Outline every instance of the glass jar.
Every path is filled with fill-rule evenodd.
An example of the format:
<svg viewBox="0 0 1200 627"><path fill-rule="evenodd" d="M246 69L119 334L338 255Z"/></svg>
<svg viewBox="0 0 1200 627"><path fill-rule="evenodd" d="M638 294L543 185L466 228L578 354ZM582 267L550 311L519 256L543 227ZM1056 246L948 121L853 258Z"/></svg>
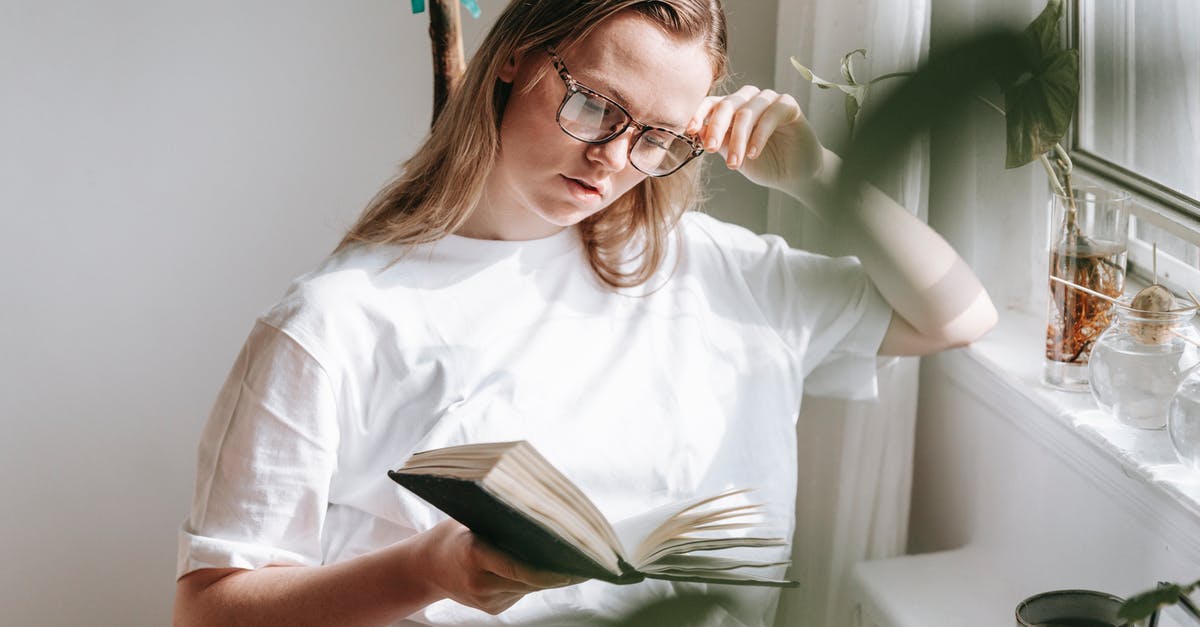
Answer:
<svg viewBox="0 0 1200 627"><path fill-rule="evenodd" d="M1193 368L1180 385L1170 405L1168 415L1168 433L1173 447L1180 462L1194 470L1200 471L1200 368Z"/></svg>
<svg viewBox="0 0 1200 627"><path fill-rule="evenodd" d="M1166 426L1169 407L1184 378L1200 360L1200 337L1190 323L1195 311L1194 305L1176 300L1172 311L1152 312L1132 309L1126 304L1115 306L1116 319L1096 341L1089 363L1089 378L1092 394L1101 408L1123 424L1144 429L1161 429Z"/></svg>
<svg viewBox="0 0 1200 627"><path fill-rule="evenodd" d="M1127 256L1128 210L1130 195L1125 191L1095 187L1075 187L1070 195L1055 193L1051 195L1049 234L1049 275L1112 298L1118 298L1123 291ZM1110 325L1113 316L1108 299L1048 279L1049 290L1043 383L1059 389L1082 392L1088 389L1089 377L1088 359L1100 334Z"/></svg>

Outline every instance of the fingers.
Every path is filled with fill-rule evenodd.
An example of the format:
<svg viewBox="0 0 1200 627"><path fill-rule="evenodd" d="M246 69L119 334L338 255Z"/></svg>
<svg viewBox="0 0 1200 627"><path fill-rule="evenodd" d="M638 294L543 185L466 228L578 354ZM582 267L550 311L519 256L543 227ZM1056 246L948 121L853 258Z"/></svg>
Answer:
<svg viewBox="0 0 1200 627"><path fill-rule="evenodd" d="M467 580L463 590L453 597L457 601L493 614L497 614L507 609L516 603L528 593L548 588L577 583L582 580L555 575L558 586L540 586L512 579L487 571L475 571Z"/></svg>
<svg viewBox="0 0 1200 627"><path fill-rule="evenodd" d="M582 580L574 577L533 568L521 563L474 536L470 550L474 558L474 565L477 569L469 581L468 590L474 606L492 614L499 614L516 603L528 593L544 589L571 585Z"/></svg>
<svg viewBox="0 0 1200 627"><path fill-rule="evenodd" d="M707 152L720 152L725 155L727 165L736 170L748 159L755 159L761 154L770 137L777 129L802 117L799 106L792 96L750 86L744 86L733 94L726 96L708 97L702 104L689 124L688 130L696 134Z"/></svg>
<svg viewBox="0 0 1200 627"><path fill-rule="evenodd" d="M737 169L742 163L745 158L754 158L757 154L750 154L749 150L754 150L754 145L747 146L753 134L760 134L759 128L763 122L770 122L764 115L775 103L779 97L774 91L765 90L758 93L744 105L734 112L726 141L725 152L727 159L727 164L730 168ZM774 124L770 130L774 131Z"/></svg>
<svg viewBox="0 0 1200 627"><path fill-rule="evenodd" d="M517 561L505 553L495 548L476 537L471 550L475 553L476 563L479 568L509 582L504 588L512 591L529 592L541 589L567 586L578 582L577 578L531 567Z"/></svg>
<svg viewBox="0 0 1200 627"><path fill-rule="evenodd" d="M707 111L701 119L700 140L707 152L716 152L721 149L735 113L759 93L758 88L748 85L742 87L735 93L722 97L711 97L706 99Z"/></svg>
<svg viewBox="0 0 1200 627"><path fill-rule="evenodd" d="M465 605L495 614L506 610L530 592L579 583L581 579L557 573L551 573L525 565L487 543L453 520L446 520L427 532L432 549L427 558L434 586L447 597Z"/></svg>
<svg viewBox="0 0 1200 627"><path fill-rule="evenodd" d="M457 595L453 597L456 601L492 614L499 614L521 600L530 591L526 590L516 591L503 589L511 582L489 573L479 573L468 581L467 587Z"/></svg>
<svg viewBox="0 0 1200 627"><path fill-rule="evenodd" d="M799 105L790 94L776 94L753 128L745 144L745 157L751 159L756 158L761 154L771 136L782 126L790 124L803 118Z"/></svg>

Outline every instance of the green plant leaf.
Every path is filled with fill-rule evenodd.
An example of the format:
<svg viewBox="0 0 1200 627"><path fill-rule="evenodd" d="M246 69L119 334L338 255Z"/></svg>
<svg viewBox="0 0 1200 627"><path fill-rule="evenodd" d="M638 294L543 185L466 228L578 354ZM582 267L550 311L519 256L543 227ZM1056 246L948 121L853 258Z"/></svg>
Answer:
<svg viewBox="0 0 1200 627"><path fill-rule="evenodd" d="M854 76L853 72L852 57L856 54L861 54L865 60L868 51L864 48L859 48L848 53L841 58L841 73L843 77L849 84L854 85L858 83Z"/></svg>
<svg viewBox="0 0 1200 627"><path fill-rule="evenodd" d="M990 69L1005 95L1007 145L1006 168L1020 167L1034 160L1054 147L1066 135L1077 104L1079 88L1079 64L1077 51L1064 48L1059 28L1063 12L1063 0L1048 0L1045 7L1033 22L1022 31L1019 38L1019 54L999 61Z"/></svg>
<svg viewBox="0 0 1200 627"><path fill-rule="evenodd" d="M1030 65L1034 67L1044 67L1051 58L1064 50L1059 25L1063 12L1063 0L1049 0L1039 16L1023 31L1024 46Z"/></svg>
<svg viewBox="0 0 1200 627"><path fill-rule="evenodd" d="M822 79L814 74L811 70L799 62L795 57L791 57L791 62L804 78L816 86L823 89L838 89L846 95L847 101L845 105L848 123L852 132L859 112L867 95L868 84L846 84L836 83ZM843 58L844 63L854 52Z"/></svg>
<svg viewBox="0 0 1200 627"><path fill-rule="evenodd" d="M841 85L823 79L817 76L808 68L800 63L795 57L791 57L791 63L800 73L804 78L816 86L823 89L829 89L839 87Z"/></svg>
<svg viewBox="0 0 1200 627"><path fill-rule="evenodd" d="M866 97L867 89L867 85L851 85L837 84L836 87L842 91L848 96L853 98L858 104L861 107Z"/></svg>
<svg viewBox="0 0 1200 627"><path fill-rule="evenodd" d="M856 98L850 95L845 95L845 110L848 122L849 134L853 138L857 118L862 108L861 102Z"/></svg>
<svg viewBox="0 0 1200 627"><path fill-rule="evenodd" d="M1006 168L1019 167L1032 161L1049 150L1065 136L1076 108L1079 90L1078 73L1078 53L1074 50L1064 50L1053 56L1043 71L1023 77L1005 89L1005 103L1007 134Z"/></svg>
<svg viewBox="0 0 1200 627"><path fill-rule="evenodd" d="M1140 593L1131 597L1122 604L1118 611L1118 617L1128 621L1135 621L1143 619L1151 615L1158 607L1174 604L1184 590L1178 584L1170 584L1158 588Z"/></svg>

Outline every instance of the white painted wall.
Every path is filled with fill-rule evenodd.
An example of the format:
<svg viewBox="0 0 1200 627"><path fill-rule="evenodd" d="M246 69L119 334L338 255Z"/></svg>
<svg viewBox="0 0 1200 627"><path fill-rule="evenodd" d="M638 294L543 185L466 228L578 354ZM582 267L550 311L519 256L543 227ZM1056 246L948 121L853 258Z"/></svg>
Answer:
<svg viewBox="0 0 1200 627"><path fill-rule="evenodd" d="M1090 397L1050 391L1038 385L1041 317L1025 316L1023 322L1002 321L999 337L990 337L970 348L923 359L908 556L859 564L853 597L862 610L864 627L924 627L933 625L1012 626L1015 607L1023 599L1048 590L1093 589L1125 597L1153 587L1157 581L1193 581L1200 573L1200 520L1195 505L1167 489L1162 479L1170 475L1175 461L1159 454L1142 470L1131 459L1118 457L1085 427L1074 426L1081 412L1097 413ZM1138 452L1145 457L1157 448L1144 445ZM1020 363L1021 354L1036 357Z"/></svg>
<svg viewBox="0 0 1200 627"><path fill-rule="evenodd" d="M425 133L432 99L426 16L412 16L407 0L206 2L8 0L0 5L0 287L0 413L6 428L0 443L0 539L6 563L0 571L0 625L160 625L168 623L174 587L175 534L190 501L196 439L212 400L255 316L280 296L290 279L315 265ZM730 0L731 49L742 80L766 83L773 73L775 0ZM717 176L714 213L760 230L765 223L766 194L734 177ZM464 20L470 43L502 4L485 0L482 21Z"/></svg>

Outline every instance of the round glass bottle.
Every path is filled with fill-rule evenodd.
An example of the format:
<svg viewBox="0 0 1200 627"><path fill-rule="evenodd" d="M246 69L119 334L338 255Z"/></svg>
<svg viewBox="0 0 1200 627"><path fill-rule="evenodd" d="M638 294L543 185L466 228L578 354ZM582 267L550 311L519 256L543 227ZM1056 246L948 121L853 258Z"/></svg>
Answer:
<svg viewBox="0 0 1200 627"><path fill-rule="evenodd" d="M1200 337L1189 323L1195 312L1194 304L1175 301L1173 310L1159 312L1137 310L1123 304L1115 307L1116 320L1096 341L1089 363L1089 380L1092 393L1099 406L1122 424L1145 429L1161 429L1166 426L1169 407L1183 379L1200 360Z"/></svg>
<svg viewBox="0 0 1200 627"><path fill-rule="evenodd" d="M1200 472L1200 368L1193 368L1184 379L1170 405L1168 416L1168 432L1173 448L1182 464Z"/></svg>

